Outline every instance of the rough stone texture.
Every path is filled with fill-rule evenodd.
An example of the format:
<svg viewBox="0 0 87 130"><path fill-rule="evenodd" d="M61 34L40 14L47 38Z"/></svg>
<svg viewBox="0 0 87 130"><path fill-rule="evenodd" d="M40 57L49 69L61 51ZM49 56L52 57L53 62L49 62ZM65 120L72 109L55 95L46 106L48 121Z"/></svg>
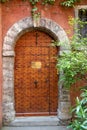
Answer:
<svg viewBox="0 0 87 130"><path fill-rule="evenodd" d="M66 120L67 122L68 124L68 119L69 121L72 117L72 115L70 113L71 106L70 95L69 90L65 89L63 85L63 82L60 82L59 85L59 104L58 113L58 117L60 120L61 124L64 123L63 125L66 124ZM59 78L62 78L60 77L64 74L62 73L61 73ZM61 121L62 121L62 122L61 123Z"/></svg>
<svg viewBox="0 0 87 130"><path fill-rule="evenodd" d="M7 125L15 119L15 115L14 117L15 113L15 111L9 111L11 110L4 112L3 115L4 119L3 117L3 125Z"/></svg>
<svg viewBox="0 0 87 130"><path fill-rule="evenodd" d="M14 101L14 58L15 54L14 50L15 44L17 40L25 31L30 29L34 27L32 18L30 17L28 17L21 20L16 23L8 30L7 34L4 39L3 48L3 121L5 125L9 125L9 123L13 121L15 118ZM64 30L57 24L53 21L49 19L46 19L42 18L40 20L38 28L43 30L43 27L45 31L51 34L62 42L68 41L68 38ZM62 84L60 84L59 89L59 99L58 118L62 120L66 120L71 118L71 115L69 114L70 102L69 92L61 88ZM66 42L68 48L64 47L60 49L61 51L61 52L65 50L69 51L70 49L68 42Z"/></svg>
<svg viewBox="0 0 87 130"><path fill-rule="evenodd" d="M60 90L59 93L59 104L58 113L58 117L60 121L58 122L62 125L66 125L70 123L72 116L70 113L71 105L70 97L69 92L70 91L63 88L58 89ZM59 87L60 87L60 86L59 85Z"/></svg>
<svg viewBox="0 0 87 130"><path fill-rule="evenodd" d="M14 67L14 61L13 57L7 56L8 57L3 57L3 123L6 124L10 123L10 120L11 122L14 118L15 111L14 110L14 74L13 67L14 69L13 65Z"/></svg>
<svg viewBox="0 0 87 130"><path fill-rule="evenodd" d="M3 56L7 56L5 57L9 56L12 57L10 56L15 56L15 52L13 51L3 51Z"/></svg>
<svg viewBox="0 0 87 130"><path fill-rule="evenodd" d="M67 102L62 101L64 102L60 101L59 109L58 110L58 115L59 113L58 117L59 115L59 119L64 120L66 120L71 119L71 116L69 112L70 111L70 107L71 103L66 101Z"/></svg>

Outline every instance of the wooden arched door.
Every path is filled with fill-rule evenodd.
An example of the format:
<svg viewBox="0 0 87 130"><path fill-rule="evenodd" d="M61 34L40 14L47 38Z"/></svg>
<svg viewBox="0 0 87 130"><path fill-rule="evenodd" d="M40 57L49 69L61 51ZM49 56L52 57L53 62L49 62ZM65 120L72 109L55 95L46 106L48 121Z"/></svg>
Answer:
<svg viewBox="0 0 87 130"><path fill-rule="evenodd" d="M56 70L56 59L53 57L56 56L58 54L58 50L54 47L50 46L50 44L53 39L47 34L41 31L36 30L32 30L34 31L27 32L22 36L20 38L17 42L15 48L15 59L14 78L14 82L15 90L14 88L15 106L16 116L21 116L40 115L55 115L57 114L58 102L58 88L57 81L58 83L58 78Z"/></svg>

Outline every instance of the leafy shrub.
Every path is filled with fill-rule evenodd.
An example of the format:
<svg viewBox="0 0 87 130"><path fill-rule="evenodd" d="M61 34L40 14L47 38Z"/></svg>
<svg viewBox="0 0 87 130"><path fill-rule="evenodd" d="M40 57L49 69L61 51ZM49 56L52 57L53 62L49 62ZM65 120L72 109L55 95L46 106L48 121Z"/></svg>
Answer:
<svg viewBox="0 0 87 130"><path fill-rule="evenodd" d="M82 98L80 100L77 96L76 102L76 106L73 108L72 112L75 116L73 117L75 117L73 121L72 119L72 121L68 127L68 128L72 128L74 130L87 130L87 90L85 89L83 89L83 91L80 97Z"/></svg>

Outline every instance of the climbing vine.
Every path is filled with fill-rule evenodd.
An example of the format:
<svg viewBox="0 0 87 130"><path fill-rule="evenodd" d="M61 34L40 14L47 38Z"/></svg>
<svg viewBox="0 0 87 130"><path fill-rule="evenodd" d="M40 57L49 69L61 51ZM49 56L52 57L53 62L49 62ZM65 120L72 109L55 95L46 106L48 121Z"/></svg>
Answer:
<svg viewBox="0 0 87 130"><path fill-rule="evenodd" d="M28 0L34 7L38 2L41 2L43 4L54 4L56 0ZM64 1L60 2L62 6L71 7L73 7L76 2L79 2L83 0L62 0ZM0 0L1 3L5 3L6 2L10 0ZM22 1L26 1L27 0L22 0Z"/></svg>
<svg viewBox="0 0 87 130"><path fill-rule="evenodd" d="M55 0L42 0L41 3L44 4L54 4ZM39 2L41 1L39 0L27 0L33 5L35 5ZM10 1L8 0L0 0L1 3L4 3ZM24 1L28 1L26 0L21 0Z"/></svg>
<svg viewBox="0 0 87 130"><path fill-rule="evenodd" d="M40 2L40 0L29 0L30 4L31 2L32 8L32 12L31 10L33 18L35 18L37 21L40 16L40 12L38 12L38 10L37 3L41 3ZM50 4L51 5L55 3L55 0L42 0L41 2L43 5Z"/></svg>
<svg viewBox="0 0 87 130"><path fill-rule="evenodd" d="M37 14L37 16L41 15L38 13L37 12L38 8L37 7L37 3L42 3L44 5L48 4L53 5L54 4L56 0L27 0L31 3L32 7L32 15ZM82 0L62 0L64 1L60 2L60 5L68 7L73 7L76 2L80 2ZM1 3L4 3L10 1L8 0L0 0ZM26 0L21 0L24 1L28 1Z"/></svg>
<svg viewBox="0 0 87 130"><path fill-rule="evenodd" d="M37 4L40 3L43 5L50 4L48 5L52 5L57 1L55 0L21 0L24 1L29 1L32 7L32 10L31 11L33 19L35 19L37 22L40 17L40 12L38 10ZM60 3L61 6L69 7L73 7L76 2L79 2L83 0L62 0ZM4 3L10 1L8 0L0 0L1 3Z"/></svg>
<svg viewBox="0 0 87 130"><path fill-rule="evenodd" d="M64 0L65 1L61 2L61 5L64 6L69 7L73 7L76 2L80 2L82 0Z"/></svg>

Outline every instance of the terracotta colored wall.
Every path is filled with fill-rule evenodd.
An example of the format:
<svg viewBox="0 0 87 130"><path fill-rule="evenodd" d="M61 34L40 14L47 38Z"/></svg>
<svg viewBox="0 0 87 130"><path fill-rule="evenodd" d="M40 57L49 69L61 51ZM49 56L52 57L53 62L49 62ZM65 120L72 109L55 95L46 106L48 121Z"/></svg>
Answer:
<svg viewBox="0 0 87 130"><path fill-rule="evenodd" d="M0 6L0 126L1 128L2 118L2 106L1 108L2 104L1 100L2 98L2 58L1 60L2 56L1 52L2 48L2 19L1 14L2 16L1 9L1 3Z"/></svg>
<svg viewBox="0 0 87 130"><path fill-rule="evenodd" d="M1 5L3 6L2 10L3 14L2 18L3 20L3 36L4 36L9 28L16 22L21 19L25 17L27 17L31 15L31 7L29 3L27 2L21 2L21 0L15 0L11 2L8 2L8 3ZM43 17L47 18L52 19L56 22L66 30L69 28L68 23L68 16L72 16L70 15L74 16L74 12L73 8L67 9L68 8L64 8L60 6L60 2L58 2L58 0L57 0L56 4L54 6L50 5L46 5L45 7L40 4L39 5L39 9L41 13L41 17ZM62 0L59 0L60 1Z"/></svg>
<svg viewBox="0 0 87 130"><path fill-rule="evenodd" d="M31 15L31 6L29 2L22 2L22 0L15 0L8 2L2 5L2 16L3 24L2 22L3 31L3 35L4 37L6 33L11 26L16 22L21 19L25 17L27 17ZM50 5L46 5L44 8L44 6L40 4L38 5L39 7L39 9L41 13L41 17L43 17L51 19L58 23L62 28L63 26L63 28L66 32L69 28L68 22L69 16L75 17L74 16L74 8L69 8L63 7L60 5L60 1L62 0L56 0L56 2L54 6ZM78 3L82 5L82 4L85 5L87 4L87 1L85 0L83 0L83 3Z"/></svg>
<svg viewBox="0 0 87 130"><path fill-rule="evenodd" d="M2 58L1 60L2 56L1 57L2 49L2 36L3 34L3 38L10 27L19 20L26 17L31 16L31 8L30 4L26 1L27 2L22 2L22 0L10 0L10 1L4 4L0 5L0 8L2 5L2 18L1 15L1 7L0 10L0 104L1 102L1 87L2 81L1 83L2 79ZM68 8L60 6L60 1L62 0L56 0L56 4L54 6L50 5L46 5L45 7L40 4L38 5L41 13L41 17L43 17L51 19L60 25L65 31L69 30L68 20L69 16L73 16L74 18L74 8ZM83 0L79 5L87 5L87 0ZM1 116L1 103L0 105L0 118ZM1 18L3 22L1 24ZM1 123L1 119L0 121Z"/></svg>

